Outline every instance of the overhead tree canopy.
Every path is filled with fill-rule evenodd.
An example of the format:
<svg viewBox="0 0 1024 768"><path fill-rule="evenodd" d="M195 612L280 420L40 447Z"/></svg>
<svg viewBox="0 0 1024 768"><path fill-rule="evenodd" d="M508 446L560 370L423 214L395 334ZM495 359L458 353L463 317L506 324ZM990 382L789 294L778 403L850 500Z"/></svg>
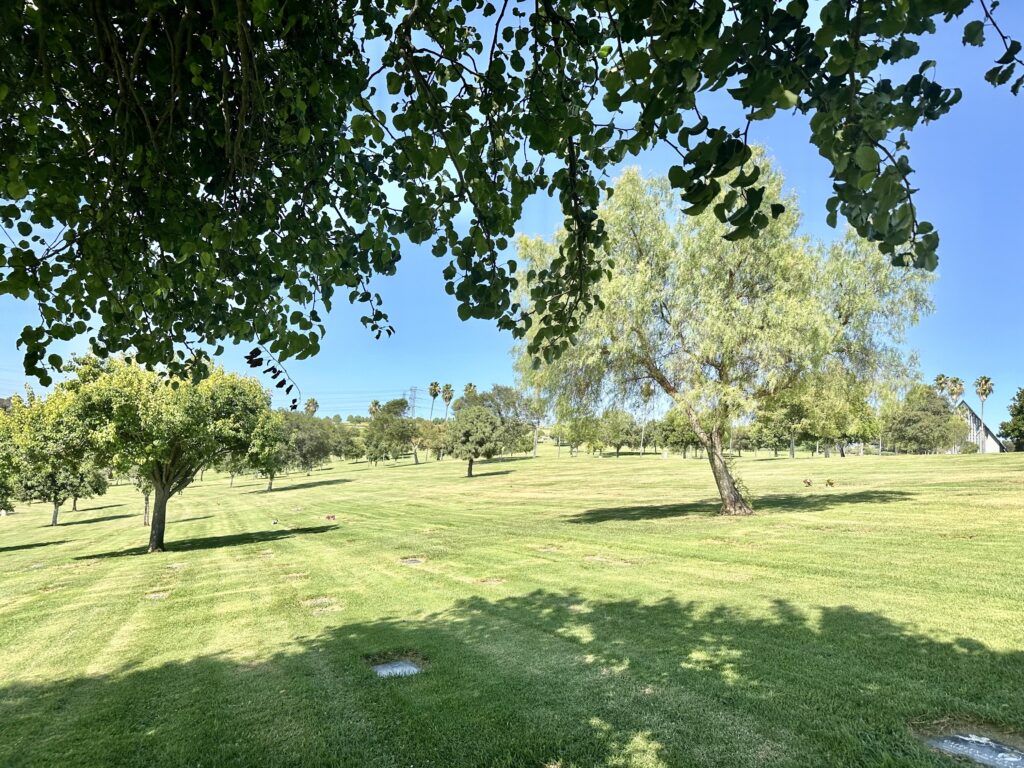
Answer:
<svg viewBox="0 0 1024 768"><path fill-rule="evenodd" d="M730 197L714 208L732 239L757 234L780 209L761 205L765 193L747 143L749 125L783 110L810 116L810 140L831 165L830 221L840 215L897 262L934 268L939 235L914 209L906 131L945 114L961 94L932 80L933 62L920 61L918 38L944 23L964 24L964 44L981 45L989 37L999 61L985 77L994 84L1022 87L1020 44L1001 31L988 0L916 0L910 3L828 0L813 19L806 0L721 0L664 4L626 0L461 0L451 3L330 1L187 4L158 0L92 4L15 0L0 9L0 194L0 221L7 236L0 244L0 293L37 301L43 319L21 333L26 370L45 382L62 361L47 353L53 341L89 333L95 353L130 352L142 364L204 370L205 347L227 339L255 341L278 358L315 354L324 331L323 312L341 295L368 307L363 322L379 334L392 331L370 279L395 272L403 240L432 243L461 317L489 318L520 336L532 325L532 349L550 357L566 346L582 315L599 301L594 289L609 266L600 252L605 233L597 213L606 168L659 142L679 155L668 177L693 214L712 204L726 175L735 177ZM501 257L530 194L557 196L568 233L559 256L531 281L531 310L515 300L515 267ZM725 89L742 108L740 125L715 125L700 111L703 92ZM918 64L906 81L892 76L897 61Z"/></svg>

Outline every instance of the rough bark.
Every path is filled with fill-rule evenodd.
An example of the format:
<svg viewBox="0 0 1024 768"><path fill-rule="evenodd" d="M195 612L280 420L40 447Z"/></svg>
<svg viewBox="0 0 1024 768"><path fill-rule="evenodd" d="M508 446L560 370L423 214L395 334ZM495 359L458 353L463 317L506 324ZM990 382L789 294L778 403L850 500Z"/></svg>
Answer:
<svg viewBox="0 0 1024 768"><path fill-rule="evenodd" d="M268 492L273 490L273 486L274 476L275 475L272 474L268 475L268 482L266 490L268 491Z"/></svg>
<svg viewBox="0 0 1024 768"><path fill-rule="evenodd" d="M59 502L55 501L53 503L53 509L51 521L51 526L56 526L58 523L59 506Z"/></svg>
<svg viewBox="0 0 1024 768"><path fill-rule="evenodd" d="M471 456L468 460L467 469L467 477L473 477L473 466L474 460Z"/></svg>
<svg viewBox="0 0 1024 768"><path fill-rule="evenodd" d="M844 445L841 441L837 446L839 452L840 458L845 458L845 449Z"/></svg>
<svg viewBox="0 0 1024 768"><path fill-rule="evenodd" d="M144 505L143 526L148 527L150 523L150 493L144 493Z"/></svg>
<svg viewBox="0 0 1024 768"><path fill-rule="evenodd" d="M166 510L170 491L158 484L154 489L154 499L152 511L150 537L148 553L164 551L164 534L166 522Z"/></svg>
<svg viewBox="0 0 1024 768"><path fill-rule="evenodd" d="M730 473L724 454L721 435L717 430L712 430L706 433L708 439L705 445L707 456L722 500L721 515L753 515L753 510L743 497Z"/></svg>
<svg viewBox="0 0 1024 768"><path fill-rule="evenodd" d="M417 465L419 464L418 454L418 450L414 447L413 453L414 459L414 464Z"/></svg>

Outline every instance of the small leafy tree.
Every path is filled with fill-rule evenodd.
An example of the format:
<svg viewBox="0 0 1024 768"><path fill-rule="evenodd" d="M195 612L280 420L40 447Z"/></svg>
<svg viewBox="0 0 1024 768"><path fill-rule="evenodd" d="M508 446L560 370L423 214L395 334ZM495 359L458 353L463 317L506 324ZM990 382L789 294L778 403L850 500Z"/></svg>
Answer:
<svg viewBox="0 0 1024 768"><path fill-rule="evenodd" d="M355 430L345 425L338 416L334 416L327 424L329 428L332 454L342 459L359 455L361 447Z"/></svg>
<svg viewBox="0 0 1024 768"><path fill-rule="evenodd" d="M429 421L418 425L422 443L426 450L434 456L435 460L440 460L446 454L452 453L451 438L452 432L450 423L446 421L440 422Z"/></svg>
<svg viewBox="0 0 1024 768"><path fill-rule="evenodd" d="M1000 436L1011 442L1015 451L1024 451L1024 388L1019 388L1013 398L1008 409L1010 419L1000 424Z"/></svg>
<svg viewBox="0 0 1024 768"><path fill-rule="evenodd" d="M10 408L10 400L4 399L4 407L0 409L0 516L5 516L14 509L14 501L16 485L16 467L11 420L7 413Z"/></svg>
<svg viewBox="0 0 1024 768"><path fill-rule="evenodd" d="M911 389L894 416L890 427L891 439L906 451L914 453L927 453L951 447L966 437L967 427L962 418L954 414L947 398L938 392L934 386L919 384Z"/></svg>
<svg viewBox="0 0 1024 768"><path fill-rule="evenodd" d="M19 397L12 398L11 421L12 440L16 470L16 497L25 501L40 501L52 505L51 525L57 526L60 506L68 499L82 491L82 470L90 462L92 445L90 430L86 428L79 416L77 399L73 392L57 390L44 399L29 393L26 401Z"/></svg>
<svg viewBox="0 0 1024 768"><path fill-rule="evenodd" d="M130 472L131 482L137 490L142 494L144 503L143 510L143 526L148 527L150 523L150 500L153 490L153 484L149 477L135 469Z"/></svg>
<svg viewBox="0 0 1024 768"><path fill-rule="evenodd" d="M330 458L333 448L333 436L329 427L324 421L306 413L287 412L285 415L292 455L297 466L308 474L316 467L323 465Z"/></svg>
<svg viewBox="0 0 1024 768"><path fill-rule="evenodd" d="M267 491L272 491L274 478L292 462L294 455L288 439L284 416L280 411L268 411L260 415L255 428L246 457L249 466L267 478Z"/></svg>
<svg viewBox="0 0 1024 768"><path fill-rule="evenodd" d="M467 460L467 477L473 477L474 460L481 458L492 458L500 449L499 437L501 428L500 419L489 409L479 406L469 406L459 410L452 425L453 435L453 453L456 457Z"/></svg>
<svg viewBox="0 0 1024 768"><path fill-rule="evenodd" d="M148 552L163 552L168 500L190 485L201 468L215 463L227 455L247 453L260 418L269 408L269 396L256 381L214 369L210 376L197 384L187 380L164 380L157 374L118 360L104 373L78 386L85 424L98 435L98 455L115 470L127 472L134 468L152 483L154 496Z"/></svg>
<svg viewBox="0 0 1024 768"><path fill-rule="evenodd" d="M82 464L78 466L73 474L74 480L71 490L72 506L72 511L78 511L78 499L100 496L106 493L108 486L108 480L106 472L88 460Z"/></svg>
<svg viewBox="0 0 1024 768"><path fill-rule="evenodd" d="M621 448L635 439L636 433L636 422L632 415L621 409L609 408L602 414L598 429L600 438L603 443L615 449L616 458L620 455Z"/></svg>
<svg viewBox="0 0 1024 768"><path fill-rule="evenodd" d="M390 459L397 460L410 450L415 432L415 425L411 419L406 418L409 403L405 399L400 398L389 401L381 406L370 421L364 433L364 445L368 460L374 463Z"/></svg>

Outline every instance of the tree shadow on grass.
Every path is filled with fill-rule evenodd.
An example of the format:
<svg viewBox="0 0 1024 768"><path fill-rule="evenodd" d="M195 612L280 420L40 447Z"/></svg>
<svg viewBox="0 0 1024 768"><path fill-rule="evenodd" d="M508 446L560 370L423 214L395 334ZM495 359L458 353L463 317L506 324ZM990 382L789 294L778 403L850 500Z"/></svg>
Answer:
<svg viewBox="0 0 1024 768"><path fill-rule="evenodd" d="M169 521L167 529L166 550L175 552L194 551L250 544L266 543L296 536L325 533L337 529L337 525L328 525L312 526L288 529L280 528L273 530L248 532L233 534L177 540L173 539L173 521ZM113 558L148 554L146 545L123 550L78 556L76 560L88 560L96 558Z"/></svg>
<svg viewBox="0 0 1024 768"><path fill-rule="evenodd" d="M125 506L125 503L112 503L98 506L88 507L80 507L78 512L73 512L70 514L75 514L98 511L106 509L117 508Z"/></svg>
<svg viewBox="0 0 1024 768"><path fill-rule="evenodd" d="M296 490L305 490L317 487L330 486L352 482L349 478L335 478L333 479L324 479L320 480L314 479L296 482L291 482L287 485L276 487L269 491L265 487L253 490L246 491L247 494L268 494L277 495Z"/></svg>
<svg viewBox="0 0 1024 768"><path fill-rule="evenodd" d="M774 494L751 498L755 513L807 512L821 512L835 507L862 504L882 504L908 500L914 498L915 494L903 491L881 490L867 490L855 492L815 493L803 494ZM571 523L590 524L617 521L636 521L691 516L717 516L722 505L719 499L706 499L698 502L677 504L637 505L593 509L573 515L566 520Z"/></svg>
<svg viewBox="0 0 1024 768"><path fill-rule="evenodd" d="M493 476L499 476L512 474L515 470L510 469L479 472L474 469L473 478L466 478L468 479L472 479Z"/></svg>
<svg viewBox="0 0 1024 768"><path fill-rule="evenodd" d="M283 638L280 651L250 663L215 654L151 667L133 659L106 674L47 681L10 682L0 687L0 765L56 766L72 754L76 766L146 765L154 767L200 764L252 766L331 765L720 766L900 765L936 768L951 764L928 749L915 732L948 719L987 725L1007 733L1024 731L1018 692L1024 688L1024 652L993 650L974 640L941 641L880 615L839 606L803 612L779 599L754 616L729 606L691 602L587 601L577 593L539 591L497 600L475 597L457 602L447 611L417 618L334 624L317 637ZM425 671L411 678L376 679L366 659L404 656L425 661Z"/></svg>
<svg viewBox="0 0 1024 768"><path fill-rule="evenodd" d="M68 521L64 520L59 522L57 526L62 527L87 524L99 523L128 518L137 516L133 514L118 514L84 519L77 519ZM113 506L124 506L122 505L110 505ZM81 512L88 510L79 510Z"/></svg>
<svg viewBox="0 0 1024 768"><path fill-rule="evenodd" d="M68 540L54 540L56 541L36 542L16 545L4 546L0 546L0 553L10 552L34 549L54 545L64 544L68 542Z"/></svg>

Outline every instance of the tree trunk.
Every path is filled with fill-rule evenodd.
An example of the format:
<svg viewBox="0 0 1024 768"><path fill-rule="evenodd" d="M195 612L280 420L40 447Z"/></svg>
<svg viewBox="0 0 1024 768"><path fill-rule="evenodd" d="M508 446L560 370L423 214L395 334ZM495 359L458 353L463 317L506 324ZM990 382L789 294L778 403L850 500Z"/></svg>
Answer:
<svg viewBox="0 0 1024 768"><path fill-rule="evenodd" d="M414 447L413 453L414 457L414 464L417 465L419 464L418 454L418 450Z"/></svg>
<svg viewBox="0 0 1024 768"><path fill-rule="evenodd" d="M711 430L707 436L709 441L705 445L709 461L722 501L721 515L753 515L753 510L745 500L736 485L732 477L724 456L721 435L717 430Z"/></svg>
<svg viewBox="0 0 1024 768"><path fill-rule="evenodd" d="M845 458L845 454L844 445L842 442L840 442L836 444L841 458Z"/></svg>
<svg viewBox="0 0 1024 768"><path fill-rule="evenodd" d="M473 476L473 468L474 460L471 456L468 460L467 469L467 477L472 478Z"/></svg>
<svg viewBox="0 0 1024 768"><path fill-rule="evenodd" d="M273 488L274 474L269 474L268 477L268 484L266 490L268 492L273 490Z"/></svg>
<svg viewBox="0 0 1024 768"><path fill-rule="evenodd" d="M539 431L539 422L536 422L534 431L533 440L532 456L536 459L538 451Z"/></svg>
<svg viewBox="0 0 1024 768"><path fill-rule="evenodd" d="M51 526L56 526L58 522L59 506L59 502L54 501L53 505L53 509L51 521Z"/></svg>
<svg viewBox="0 0 1024 768"><path fill-rule="evenodd" d="M150 538L148 552L151 553L164 551L164 535L166 520L166 511L169 495L169 490L155 485L154 490L154 499L151 522Z"/></svg>
<svg viewBox="0 0 1024 768"><path fill-rule="evenodd" d="M77 504L78 500L78 496L74 496L76 497L73 497L73 501L72 512L77 512L78 510Z"/></svg>
<svg viewBox="0 0 1024 768"><path fill-rule="evenodd" d="M149 526L150 522L150 494L145 492L144 497L144 508L143 523L144 527Z"/></svg>
<svg viewBox="0 0 1024 768"><path fill-rule="evenodd" d="M230 476L230 478L229 487L233 487L233 483L235 475L232 473Z"/></svg>
<svg viewBox="0 0 1024 768"><path fill-rule="evenodd" d="M791 459L795 459L795 436L791 434L789 444L789 456Z"/></svg>
<svg viewBox="0 0 1024 768"><path fill-rule="evenodd" d="M646 419L642 423L641 435L640 444L640 450L641 456L645 455L645 441Z"/></svg>

